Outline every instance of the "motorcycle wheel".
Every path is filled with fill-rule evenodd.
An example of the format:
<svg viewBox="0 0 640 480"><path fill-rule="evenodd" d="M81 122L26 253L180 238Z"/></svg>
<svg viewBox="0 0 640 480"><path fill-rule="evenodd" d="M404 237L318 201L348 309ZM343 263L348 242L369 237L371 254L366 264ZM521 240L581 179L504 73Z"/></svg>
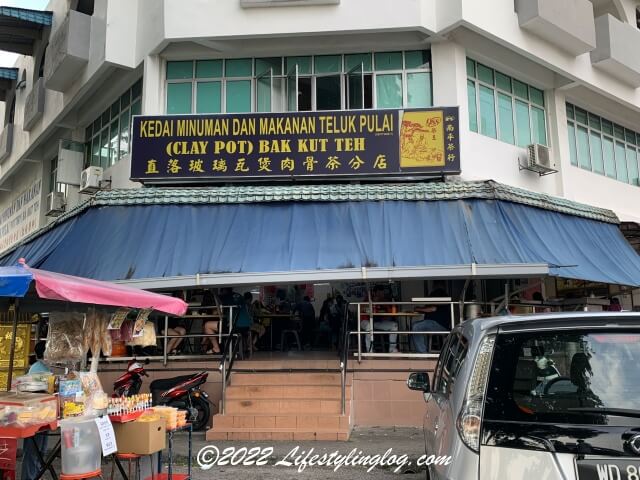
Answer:
<svg viewBox="0 0 640 480"><path fill-rule="evenodd" d="M193 423L193 431L199 431L205 428L208 424L210 417L210 406L208 401L201 397L192 398L192 406L196 409L198 413L196 418Z"/></svg>

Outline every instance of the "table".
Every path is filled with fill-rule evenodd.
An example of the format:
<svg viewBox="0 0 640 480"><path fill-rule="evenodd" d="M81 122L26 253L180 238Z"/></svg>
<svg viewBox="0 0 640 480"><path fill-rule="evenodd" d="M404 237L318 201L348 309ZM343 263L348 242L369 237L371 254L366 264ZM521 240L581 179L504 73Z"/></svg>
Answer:
<svg viewBox="0 0 640 480"><path fill-rule="evenodd" d="M184 426L171 430L167 430L168 440L168 474L162 474L162 451L158 452L158 476L154 477L154 480L188 480L191 478L192 462L192 433L193 429L191 423L188 423ZM173 438L174 434L181 431L188 431L188 474L173 474Z"/></svg>
<svg viewBox="0 0 640 480"><path fill-rule="evenodd" d="M272 319L269 325L270 337L270 351L273 351L273 323L274 325L273 319L284 319L282 318L291 319L293 314L287 313L275 313L273 314L263 314L258 316L257 318L264 319Z"/></svg>

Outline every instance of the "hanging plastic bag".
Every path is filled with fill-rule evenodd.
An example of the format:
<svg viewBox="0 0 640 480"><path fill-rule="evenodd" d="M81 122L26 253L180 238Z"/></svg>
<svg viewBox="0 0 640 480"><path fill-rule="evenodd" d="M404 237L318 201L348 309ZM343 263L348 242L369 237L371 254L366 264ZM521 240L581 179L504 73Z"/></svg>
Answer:
<svg viewBox="0 0 640 480"><path fill-rule="evenodd" d="M83 347L84 344L83 333L85 314L74 312L51 312L49 316L49 327L44 356L45 363L63 363L78 362L82 359L84 354Z"/></svg>

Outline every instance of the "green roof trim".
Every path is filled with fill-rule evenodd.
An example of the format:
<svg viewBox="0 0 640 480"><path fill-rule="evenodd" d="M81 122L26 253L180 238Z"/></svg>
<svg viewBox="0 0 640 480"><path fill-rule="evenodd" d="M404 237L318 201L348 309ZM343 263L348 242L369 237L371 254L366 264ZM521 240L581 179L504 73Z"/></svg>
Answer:
<svg viewBox="0 0 640 480"><path fill-rule="evenodd" d="M155 187L99 191L90 199L58 217L52 222L6 250L5 254L43 234L60 224L92 207L156 205L173 205L177 204L192 205L284 202L288 201L305 202L386 201L430 201L472 199L502 200L608 223L620 224L619 218L612 211L490 181L375 184L343 184L260 186L234 186L167 188Z"/></svg>
<svg viewBox="0 0 640 480"><path fill-rule="evenodd" d="M18 69L14 68L0 67L0 79L15 80L17 80L18 76Z"/></svg>
<svg viewBox="0 0 640 480"><path fill-rule="evenodd" d="M440 182L418 183L373 184L292 185L280 186L232 186L189 188L162 188L158 187L105 191L98 192L90 201L95 206L129 205L258 203L291 201L326 202L355 201L428 201L470 199L474 198L503 200L610 223L619 223L618 219L612 211L591 206L490 181L476 182Z"/></svg>
<svg viewBox="0 0 640 480"><path fill-rule="evenodd" d="M0 6L0 17L7 17L35 24L41 26L52 26L52 19L53 15L51 11L47 11L35 10L12 7Z"/></svg>

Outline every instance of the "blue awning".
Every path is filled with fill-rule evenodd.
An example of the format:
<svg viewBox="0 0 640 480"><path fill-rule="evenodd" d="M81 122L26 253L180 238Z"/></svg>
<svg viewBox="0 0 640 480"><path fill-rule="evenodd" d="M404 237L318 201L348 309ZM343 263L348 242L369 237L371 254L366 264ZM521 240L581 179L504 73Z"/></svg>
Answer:
<svg viewBox="0 0 640 480"><path fill-rule="evenodd" d="M263 284L268 282L270 273L277 273L280 281L284 272L333 272L383 269L389 273L399 269L424 277L421 268L473 266L473 273L488 267L510 266L514 275L527 273L527 265L545 265L549 274L562 277L633 286L640 286L640 258L623 237L617 225L502 200L465 199L432 201L375 201L285 202L230 204L127 205L91 207L17 249L0 260L6 266L23 256L32 267L103 280L124 280L211 276L236 278L240 275L265 274ZM500 277L500 268L484 269Z"/></svg>

